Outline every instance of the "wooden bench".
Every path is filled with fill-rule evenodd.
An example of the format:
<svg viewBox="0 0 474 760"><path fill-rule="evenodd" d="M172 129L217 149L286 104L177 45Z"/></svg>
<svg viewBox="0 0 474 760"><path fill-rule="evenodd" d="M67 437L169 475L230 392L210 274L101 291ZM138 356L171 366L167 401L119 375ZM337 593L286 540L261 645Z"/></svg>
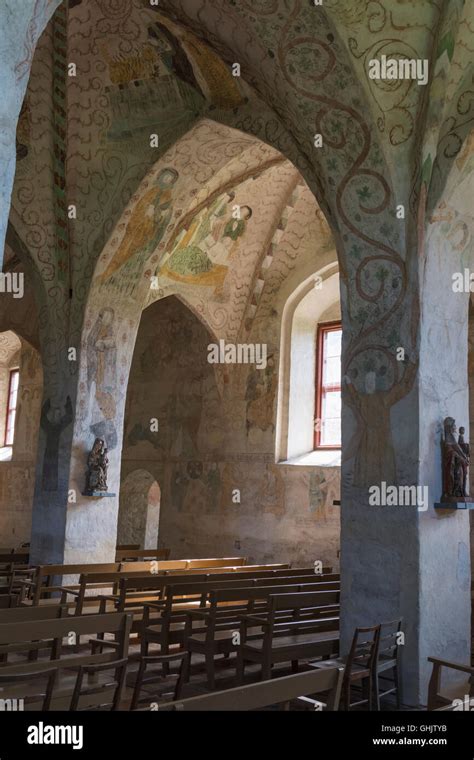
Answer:
<svg viewBox="0 0 474 760"><path fill-rule="evenodd" d="M215 671L214 658L218 655L228 656L232 651L238 651L241 619L253 612L265 614L269 609L269 603L275 594L298 594L309 591L327 592L319 597L322 612L331 618L331 628L338 628L339 600L339 583L308 583L294 584L292 580L284 585L256 586L222 586L208 590L209 608L204 607L206 600L201 596L199 603L195 600L195 609L189 609L190 595L202 593L202 586L193 587L180 584L167 591L167 599L159 603L150 603L145 606L142 640L142 654L147 656L150 643L160 644L160 653L168 654L170 645L179 644L187 650L188 656L184 668L183 683L189 678L192 654L202 654L205 658L209 689L214 689ZM160 622L150 625L149 610L162 609ZM247 639L262 637L261 625L251 633L247 630ZM279 620L288 619L287 612L280 609Z"/></svg>
<svg viewBox="0 0 474 760"><path fill-rule="evenodd" d="M10 594L15 592L20 593L21 589L17 581L20 576L27 577L26 571L28 567L29 557L29 550L0 549L0 595L6 594Z"/></svg>
<svg viewBox="0 0 474 760"><path fill-rule="evenodd" d="M466 693L471 692L474 678L474 668L470 666L452 662L432 657L428 657L428 662L432 663L433 668L428 687L428 701L427 710L454 710L453 700L441 694L441 679L442 669L445 668L460 673L464 673L470 677L467 686Z"/></svg>
<svg viewBox="0 0 474 760"><path fill-rule="evenodd" d="M3 699L19 699L27 697L33 688L31 683L39 673L55 671L54 678L47 687L51 689L50 707L54 710L89 709L110 704L114 710L118 709L126 673L131 616L123 613L102 615L89 615L76 618L69 616L65 618L4 622L0 622L0 654L5 658L22 653L29 657L42 651L46 651L46 656L24 662L3 662L0 666L0 681ZM71 638L71 632L78 636L90 636L90 652L79 654L71 653L74 647L65 647L63 640ZM114 636L112 641L96 638L107 634Z"/></svg>
<svg viewBox="0 0 474 760"><path fill-rule="evenodd" d="M82 614L86 611L85 606L93 610L93 602L98 602L102 596L107 596L110 602L116 604L118 610L123 611L127 605L126 599L135 592L138 598L141 593L147 599L147 591L150 591L149 598L156 598L159 591L164 589L169 582L177 583L182 582L203 582L213 577L217 581L238 579L246 582L248 578L257 582L266 583L269 578L273 584L280 577L297 575L296 570L254 570L242 567L237 573L223 568L223 572L209 572L205 569L194 569L177 573L167 571L151 574L149 563L124 563L122 563L120 570L116 572L105 573L85 572L80 576L79 586L63 587L63 602L74 597L76 601L76 614ZM318 580L335 581L339 579L339 575L333 574L327 576L315 575L303 569L300 577L308 576ZM121 580L125 581L120 585Z"/></svg>
<svg viewBox="0 0 474 760"><path fill-rule="evenodd" d="M269 610L267 614L247 615L242 618L241 629L241 644L238 650L238 682L242 682L246 662L258 663L261 667L261 680L270 679L272 664L290 662L295 670L300 659L330 658L333 654L337 654L339 646L338 619L330 616L327 618L321 617L321 608L335 604L334 592L314 592L272 594L269 599ZM257 640L248 640L248 629L262 626L263 636ZM280 620L282 610L292 616L293 620Z"/></svg>
<svg viewBox="0 0 474 760"><path fill-rule="evenodd" d="M25 580L22 582L23 592L20 598L20 605L31 605L36 606L42 601L52 601L57 604L57 594L62 590L65 576L71 576L78 577L83 572L87 570L90 572L117 572L120 568L120 563L99 563L95 564L75 564L39 565L34 568L31 580ZM55 583L58 578L62 579L61 585ZM56 599L51 595L56 593Z"/></svg>
<svg viewBox="0 0 474 760"><path fill-rule="evenodd" d="M206 574L214 574L223 580L238 573L240 577L263 577L285 575L310 575L317 578L325 577L314 574L313 568L290 569L283 565L267 565L200 568L202 567L189 567L190 559L164 562L135 562L59 565L41 565L33 570L33 577L19 580L20 606L63 603L67 600L59 596L69 591L68 601L73 604L73 597L80 597L77 614L82 614L85 603L91 608L92 601L85 600L89 593L93 593L93 589L83 589L89 582L85 580L85 576L102 575L104 583L112 583L112 593L116 593L117 589L114 585L113 573L117 573L117 584L120 577L135 575L141 573L145 576L196 574L201 576L206 568ZM79 583L65 584L66 576L79 577ZM100 579L91 577L90 584L98 583ZM204 560L195 560L199 564ZM338 576L334 573L334 580ZM15 587L10 591L17 591ZM109 573L109 579L105 578Z"/></svg>
<svg viewBox="0 0 474 760"><path fill-rule="evenodd" d="M160 711L240 711L261 710L272 706L281 705L284 709L289 707L290 702L303 698L306 704L310 703L313 709L320 709L324 707L326 711L337 711L339 707L343 672L343 668L333 668L321 671L310 671L282 677L275 678L271 680L195 697L164 704L159 706ZM324 700L315 700L314 696L324 693Z"/></svg>
<svg viewBox="0 0 474 760"><path fill-rule="evenodd" d="M217 588L227 588L257 585L277 585L309 581L317 583L326 582L333 583L333 588L339 588L338 576L319 577L303 576L291 576L287 579L281 576L257 578L231 574L220 575L206 574L165 576L159 575L154 576L135 574L120 577L114 574L108 575L86 575L81 577L81 590L77 596L76 614L82 614L84 610L83 603L89 601L95 597L86 596L87 589L93 586L97 591L97 586L107 582L115 587L118 583L118 593L115 589L109 594L99 590L95 598L101 602L100 612L105 612L112 604L117 611L132 611L134 615L133 631L139 631L144 608L147 604L155 602L155 616L162 614L169 615L177 608L181 610L204 605L209 598L210 590ZM148 624L151 613L149 608L147 612L147 619L143 624ZM164 596L167 601L158 604Z"/></svg>
<svg viewBox="0 0 474 760"><path fill-rule="evenodd" d="M183 571L177 574L166 572L151 573L150 563L131 563L122 563L119 572L85 572L81 574L78 585L66 587L60 587L62 594L61 603L75 599L76 614L83 614L88 606L90 612L94 607L94 601L98 605L103 596L107 596L110 602L116 604L118 610L122 611L127 607L126 598L133 593L147 597L156 598L157 592L161 590L169 583L188 582L191 576L193 582L200 581L213 577L217 580L235 579L237 574L233 571L229 572L225 568L223 573L208 573L206 568ZM268 576L266 572L250 571L243 573L238 573L238 577L253 578L258 575L263 580ZM121 586L120 580L125 581ZM148 589L152 594L147 594Z"/></svg>
<svg viewBox="0 0 474 760"><path fill-rule="evenodd" d="M82 573L141 572L163 572L175 570L180 572L192 568L195 561L200 568L203 560L185 560L159 561L152 560L147 562L120 562L110 563L39 565L33 569L31 578L26 578L20 582L22 590L20 605L37 605L41 603L54 603L59 594L65 587L78 590L77 583L69 585L63 580L68 576L79 577ZM55 582L61 578L60 584ZM242 558L230 558L233 560Z"/></svg>

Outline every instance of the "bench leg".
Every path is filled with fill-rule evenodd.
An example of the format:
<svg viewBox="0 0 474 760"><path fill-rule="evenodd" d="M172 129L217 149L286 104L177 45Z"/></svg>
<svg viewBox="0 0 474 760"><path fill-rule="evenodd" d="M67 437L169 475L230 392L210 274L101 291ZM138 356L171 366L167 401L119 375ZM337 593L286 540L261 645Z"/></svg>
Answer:
<svg viewBox="0 0 474 760"><path fill-rule="evenodd" d="M345 712L350 710L350 706L351 686L349 678L347 678L344 682L342 692L343 690L342 698L341 703L342 701L342 708Z"/></svg>
<svg viewBox="0 0 474 760"><path fill-rule="evenodd" d="M263 681L272 679L271 678L271 666L272 668L270 657L264 656L262 663L261 680Z"/></svg>
<svg viewBox="0 0 474 760"><path fill-rule="evenodd" d="M181 692L182 685L188 683L190 679L191 662L192 652L188 650L183 660L182 666L180 672L180 682L179 689Z"/></svg>
<svg viewBox="0 0 474 760"><path fill-rule="evenodd" d="M244 679L245 665L245 661L241 649L239 649L237 653L236 668L236 686L243 684Z"/></svg>
<svg viewBox="0 0 474 760"><path fill-rule="evenodd" d="M144 631L144 635L142 637L140 645L140 652L142 657L147 656L148 656L149 652L149 642L146 637L146 633Z"/></svg>
<svg viewBox="0 0 474 760"><path fill-rule="evenodd" d="M400 710L402 701L401 687L400 670L397 664L394 669L394 676L396 692L395 691L396 697L396 702L397 710Z"/></svg>
<svg viewBox="0 0 474 760"><path fill-rule="evenodd" d="M176 701L180 699L182 694L183 686L185 682L189 681L190 669L188 664L191 656L190 652L187 652L183 658L180 665L178 676L176 683L174 692L173 701Z"/></svg>
<svg viewBox="0 0 474 760"><path fill-rule="evenodd" d="M372 709L372 694L373 696L373 700L375 707L375 711L380 711L379 681L379 677L377 671L374 676L369 679L370 687L369 686L371 696L369 705L369 709Z"/></svg>
<svg viewBox="0 0 474 760"><path fill-rule="evenodd" d="M209 689L213 690L215 687L215 676L214 657L213 653L206 653L206 666L207 680Z"/></svg>
<svg viewBox="0 0 474 760"><path fill-rule="evenodd" d="M163 662L162 665L162 673L163 677L168 677L170 673L170 666L168 662ZM160 654L167 655L169 654L169 645L167 641L161 643L160 648Z"/></svg>
<svg viewBox="0 0 474 760"><path fill-rule="evenodd" d="M130 709L130 710L136 710L139 702L139 700L144 672L146 668L146 662L142 659L141 659L137 673Z"/></svg>

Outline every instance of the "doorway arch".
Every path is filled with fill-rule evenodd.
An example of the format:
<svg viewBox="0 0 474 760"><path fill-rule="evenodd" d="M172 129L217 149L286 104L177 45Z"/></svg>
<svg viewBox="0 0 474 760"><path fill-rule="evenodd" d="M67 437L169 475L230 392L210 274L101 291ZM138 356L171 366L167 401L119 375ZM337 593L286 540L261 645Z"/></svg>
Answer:
<svg viewBox="0 0 474 760"><path fill-rule="evenodd" d="M159 484L151 473L143 469L138 469L129 473L121 485L119 507L117 538L117 544L139 544L141 549L156 549L158 542L161 490Z"/></svg>

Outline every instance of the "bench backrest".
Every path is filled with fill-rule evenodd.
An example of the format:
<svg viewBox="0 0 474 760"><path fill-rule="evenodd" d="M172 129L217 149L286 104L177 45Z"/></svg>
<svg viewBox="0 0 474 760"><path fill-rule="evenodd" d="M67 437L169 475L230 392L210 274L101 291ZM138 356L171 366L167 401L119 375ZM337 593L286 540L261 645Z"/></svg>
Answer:
<svg viewBox="0 0 474 760"><path fill-rule="evenodd" d="M137 549L135 550L125 549L116 549L116 561L118 562L140 560L138 559L161 560L165 561L169 559L170 551L169 549L153 550L154 549L144 550Z"/></svg>
<svg viewBox="0 0 474 760"><path fill-rule="evenodd" d="M225 603L247 601L252 602L252 606L257 602L269 601L272 610L282 610L335 605L339 603L339 588L321 590L321 584L303 583L305 584L290 584L266 586L259 586L212 590L209 595L210 605L213 609ZM309 603L311 597L313 598L313 602ZM304 596L304 601L299 600Z"/></svg>
<svg viewBox="0 0 474 760"><path fill-rule="evenodd" d="M75 674L80 667L91 665L99 665L106 666L110 662L110 671L118 672L112 664L127 658L132 616L124 613L112 613L100 615L88 615L55 619L32 620L17 622L0 622L0 654L8 656L10 651L14 652L16 657L19 653L39 652L42 648L50 651L50 657L46 660L42 657L32 660L3 663L0 668L3 684L11 674L13 684L15 678L36 673L46 668L60 670L65 669ZM71 631L76 634L76 641L82 635L97 638L106 634L112 634L115 648L99 647L86 653L72 654L70 646L65 647L62 640L67 639L69 644ZM96 689L94 694L82 693L80 699L82 707L104 704L114 695L119 699L121 686L112 682L104 688ZM62 687L53 699L52 709L69 709L72 693L67 695Z"/></svg>
<svg viewBox="0 0 474 760"><path fill-rule="evenodd" d="M0 610L0 624L7 623L23 622L41 620L52 620L58 618L67 616L68 612L66 606L58 605L34 607L14 607Z"/></svg>
<svg viewBox="0 0 474 760"><path fill-rule="evenodd" d="M38 604L45 591L52 587L57 578L61 584L65 584L64 577L71 576L78 577L85 572L112 572L120 570L120 563L96 563L94 564L61 564L39 565L35 568L33 578L34 587L32 599L33 604Z"/></svg>
<svg viewBox="0 0 474 760"><path fill-rule="evenodd" d="M285 610L292 609L296 611L306 608L311 608L334 604L335 598L339 599L339 592L334 592L310 591L312 592L294 593L273 593L271 597L271 607L273 611Z"/></svg>
<svg viewBox="0 0 474 760"><path fill-rule="evenodd" d="M289 702L300 697L329 692L324 697L324 702L327 710L337 711L339 706L344 668L334 667L295 674L257 683L203 695L160 705L160 711L176 710L181 711L222 711L226 710L237 711L255 710Z"/></svg>
<svg viewBox="0 0 474 760"><path fill-rule="evenodd" d="M85 615L77 617L69 616L56 619L27 620L6 622L0 622L0 652L8 652L8 645L14 644L16 654L21 650L28 652L30 643L55 640L59 644L57 648L57 658L60 659L63 649L61 643L63 639L69 637L72 631L78 636L109 633L114 635L118 646L112 650L107 648L101 656L104 662L114 659L121 659L127 656L128 650L128 640L133 616L123 613L110 613L99 615ZM28 672L43 668L44 662L38 662L16 663L10 667ZM68 651L68 655L64 660L64 667L72 667L83 660L85 656L73 657ZM1 667L1 673L7 672L8 664Z"/></svg>
<svg viewBox="0 0 474 760"><path fill-rule="evenodd" d="M190 559L186 560L188 568L200 568L241 567L246 565L246 558L240 557L231 557L227 558Z"/></svg>
<svg viewBox="0 0 474 760"><path fill-rule="evenodd" d="M149 561L142 561L122 562L120 565L120 571L126 573L131 572L146 571L151 572L151 568L160 573L163 573L169 570L182 571L186 570L186 560L170 560L166 561L154 560Z"/></svg>
<svg viewBox="0 0 474 760"><path fill-rule="evenodd" d="M192 567L187 569L188 574L189 573L199 572L205 569L208 574L219 574L223 572L232 573L250 573L254 574L257 572L261 572L265 574L274 572L278 570L284 571L288 566L284 564L279 564L277 565L249 565L225 567L220 567L200 568ZM178 570L165 570L165 573L172 575L181 572Z"/></svg>

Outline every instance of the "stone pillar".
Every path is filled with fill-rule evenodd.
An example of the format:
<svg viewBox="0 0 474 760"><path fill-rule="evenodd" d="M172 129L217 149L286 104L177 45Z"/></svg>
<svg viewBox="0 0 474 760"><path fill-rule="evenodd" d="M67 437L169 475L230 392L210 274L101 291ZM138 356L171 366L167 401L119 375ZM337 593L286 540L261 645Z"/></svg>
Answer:
<svg viewBox="0 0 474 760"><path fill-rule="evenodd" d="M21 107L25 93L36 44L49 19L62 0L3 0L0 6L0 88L2 95L0 102L0 240L1 262L3 258L3 251L16 163L16 129Z"/></svg>
<svg viewBox="0 0 474 760"><path fill-rule="evenodd" d="M471 582L469 516L468 510L432 510L433 502L440 501L442 490L441 463L441 423L446 416L454 416L458 428L464 425L467 439L472 441L473 429L469 430L468 329L469 291L457 292L456 276L464 273L466 258L459 246L454 224L441 219L429 226L426 237L426 265L424 272L422 296L419 395L420 461L419 482L430 488L430 510L420 514L419 531L420 554L419 559L420 591L419 595L420 625L419 655L420 659L421 701L426 704L426 683L431 670L426 657L434 656L465 664L470 664L471 648Z"/></svg>
<svg viewBox="0 0 474 760"><path fill-rule="evenodd" d="M31 554L31 563L61 563L65 561L65 535L68 510L75 505L69 502L70 487L70 473L73 451L73 435L77 379L66 374L67 368L58 373L63 379L62 387L58 388L52 382L47 368L45 375L41 413L37 456L36 477L32 519ZM86 543L87 537L83 535L82 540ZM63 356L67 356L66 348Z"/></svg>
<svg viewBox="0 0 474 760"><path fill-rule="evenodd" d="M426 706L427 686L431 668L426 659L431 655L466 664L470 663L470 585L469 518L466 510L435 511L433 504L441 500L441 446L442 422L449 414L469 432L467 360L468 294L452 292L452 274L463 271L462 256L450 241L449 225L429 224L420 260L420 317L416 310L417 294L413 290L406 299L405 311L411 311L410 330L419 337L411 342L402 325L391 353L396 356L398 348L404 348L406 367L399 389L405 384L404 392L392 392L390 378L390 353L386 350L385 370L382 358L377 362L372 345L372 367L366 350L364 378L354 374L354 362L350 359L343 396L343 444L341 540L342 615L342 651L347 651L355 626L371 625L403 616L405 641L401 650L405 704ZM383 495L383 482L388 486L421 486L414 504L406 505L406 491L398 490L393 504ZM388 344L391 336L378 329L379 345ZM383 503L374 504L377 488ZM343 354L351 350L346 343Z"/></svg>

